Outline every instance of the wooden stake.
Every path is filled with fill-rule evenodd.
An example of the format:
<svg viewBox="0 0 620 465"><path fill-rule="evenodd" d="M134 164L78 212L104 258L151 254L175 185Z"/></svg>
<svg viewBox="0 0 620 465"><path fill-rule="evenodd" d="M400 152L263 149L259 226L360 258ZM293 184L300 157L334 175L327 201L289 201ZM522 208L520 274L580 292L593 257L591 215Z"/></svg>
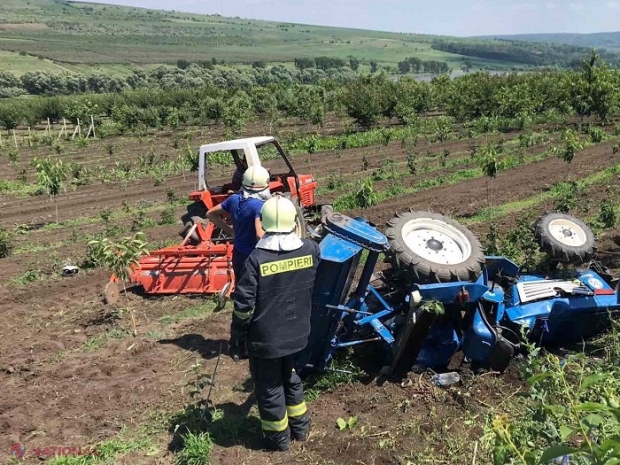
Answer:
<svg viewBox="0 0 620 465"><path fill-rule="evenodd" d="M81 132L80 121L78 117L77 120L77 124L74 130L73 134L71 138L73 140L77 134L81 136Z"/></svg>
<svg viewBox="0 0 620 465"><path fill-rule="evenodd" d="M0 132L0 148L3 148L2 135Z"/></svg>
<svg viewBox="0 0 620 465"><path fill-rule="evenodd" d="M15 148L18 148L17 140L16 135L16 133L14 129L12 130L13 136L13 137Z"/></svg>
<svg viewBox="0 0 620 465"><path fill-rule="evenodd" d="M28 135L29 147L32 147L32 140L31 129L32 128L28 127Z"/></svg>
<svg viewBox="0 0 620 465"><path fill-rule="evenodd" d="M66 130L66 121L64 117L63 120L63 126L58 136L58 139L60 139L65 132Z"/></svg>
<svg viewBox="0 0 620 465"><path fill-rule="evenodd" d="M86 137L87 139L90 135L92 130L93 139L94 138L96 138L95 130L94 119L92 115L91 116L91 124L89 127Z"/></svg>

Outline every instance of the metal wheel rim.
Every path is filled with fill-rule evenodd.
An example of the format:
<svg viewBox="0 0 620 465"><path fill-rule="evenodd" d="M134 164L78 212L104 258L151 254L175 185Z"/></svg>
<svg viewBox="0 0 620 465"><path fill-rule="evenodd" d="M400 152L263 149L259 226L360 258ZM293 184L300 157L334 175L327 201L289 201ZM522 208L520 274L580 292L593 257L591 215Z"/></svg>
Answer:
<svg viewBox="0 0 620 465"><path fill-rule="evenodd" d="M472 252L472 248L469 240L463 233L452 226L442 221L430 219L416 219L408 221L403 227L402 232L403 239L408 248L421 257L434 263L448 265L455 265L463 262L470 258Z"/></svg>
<svg viewBox="0 0 620 465"><path fill-rule="evenodd" d="M564 245L575 247L583 246L587 241L587 235L584 229L572 221L564 219L557 219L550 221L548 229L552 238Z"/></svg>

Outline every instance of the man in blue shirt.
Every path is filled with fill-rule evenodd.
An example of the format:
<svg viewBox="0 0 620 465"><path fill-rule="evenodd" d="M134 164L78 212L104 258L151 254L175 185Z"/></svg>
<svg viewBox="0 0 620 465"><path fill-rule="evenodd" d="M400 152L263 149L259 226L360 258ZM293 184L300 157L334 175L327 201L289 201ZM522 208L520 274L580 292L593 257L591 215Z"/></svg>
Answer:
<svg viewBox="0 0 620 465"><path fill-rule="evenodd" d="M270 198L269 185L269 172L261 166L252 166L245 171L240 191L232 195L227 199L207 212L209 220L225 232L234 237L232 264L236 282L239 282L246 259L254 249L258 241L264 234L260 220L260 213L264 202ZM228 213L232 220L232 229L222 218L224 212Z"/></svg>

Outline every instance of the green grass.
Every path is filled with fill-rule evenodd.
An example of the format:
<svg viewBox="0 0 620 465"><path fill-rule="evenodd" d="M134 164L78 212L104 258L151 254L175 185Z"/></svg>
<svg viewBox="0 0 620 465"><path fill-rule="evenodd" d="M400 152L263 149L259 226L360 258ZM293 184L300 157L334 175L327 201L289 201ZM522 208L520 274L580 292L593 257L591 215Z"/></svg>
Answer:
<svg viewBox="0 0 620 465"><path fill-rule="evenodd" d="M17 76L20 76L29 72L44 71L60 72L68 69L47 59L40 59L34 56L28 55L21 55L17 53L4 50L0 50L0 70L5 70L10 71Z"/></svg>
<svg viewBox="0 0 620 465"><path fill-rule="evenodd" d="M304 388L305 400L309 403L315 401L321 394L329 391L341 386L353 383L359 380L363 373L361 370L351 358L353 351L346 352L342 351L336 355L330 364L325 373L321 373L311 374L309 378L304 382Z"/></svg>
<svg viewBox="0 0 620 465"><path fill-rule="evenodd" d="M11 284L18 287L25 287L34 282L45 279L45 275L39 270L33 269L25 272L21 275L10 279L9 282Z"/></svg>
<svg viewBox="0 0 620 465"><path fill-rule="evenodd" d="M149 339L158 340L162 339L166 336L165 335L162 331L158 330L150 330L145 333L145 337Z"/></svg>
<svg viewBox="0 0 620 465"><path fill-rule="evenodd" d="M177 456L176 461L177 465L209 465L210 461L210 455L214 445L209 433L205 432L193 433L195 432L190 432L184 436L184 446Z"/></svg>
<svg viewBox="0 0 620 465"><path fill-rule="evenodd" d="M96 445L96 454L76 456L58 456L46 462L49 465L80 465L103 464L113 464L118 459L128 454L135 452L141 452L148 457L159 453L159 448L154 443L151 437L146 433L146 429L143 427L132 430L126 428L122 428L120 433L116 437Z"/></svg>
<svg viewBox="0 0 620 465"><path fill-rule="evenodd" d="M130 330L122 328L109 330L99 335L89 339L84 343L82 347L84 351L94 351L104 346L108 339L121 339L130 334Z"/></svg>
<svg viewBox="0 0 620 465"><path fill-rule="evenodd" d="M191 319L203 318L210 315L213 311L216 305L213 301L208 301L203 303L191 306L184 310L176 314L172 315L166 315L160 318L160 322L165 325Z"/></svg>
<svg viewBox="0 0 620 465"><path fill-rule="evenodd" d="M0 27L0 50L28 53L32 56L20 57L13 70L7 60L0 59L0 68L22 73L36 68L39 55L53 61L42 61L43 69L50 69L56 66L76 70L85 70L83 64L95 64L122 74L133 64L138 66L163 63L175 63L179 58L191 61L216 59L231 62L250 62L258 59L268 62L290 62L296 57L313 57L320 55L344 58L353 55L364 61L363 70L372 58L381 64L394 66L406 57L445 61L456 69L460 69L464 57L430 49L431 36L305 25L229 18L216 15L203 15L88 3L62 3L49 0L3 0L0 6L0 16L8 26ZM473 59L474 66L505 68L513 64Z"/></svg>

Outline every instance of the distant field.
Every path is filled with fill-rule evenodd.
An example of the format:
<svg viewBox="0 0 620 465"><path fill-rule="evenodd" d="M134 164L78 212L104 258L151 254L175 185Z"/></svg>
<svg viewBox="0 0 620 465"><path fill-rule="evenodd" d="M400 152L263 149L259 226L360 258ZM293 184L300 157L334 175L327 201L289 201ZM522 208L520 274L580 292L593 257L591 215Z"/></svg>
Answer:
<svg viewBox="0 0 620 465"><path fill-rule="evenodd" d="M383 66L394 66L407 57L443 61L456 69L461 69L465 57L458 55L430 49L431 36L324 27L227 18L216 15L201 15L86 3L72 3L55 0L1 0L0 5L0 49L5 53L0 61L0 69L7 69L19 74L36 69L57 69L53 63L37 60L37 54L70 69L81 70L83 65L99 64L120 73L126 72L134 65L173 64L180 59L192 61L216 59L228 62L249 62L259 60L270 62L290 62L297 57L329 56L343 58L354 56L362 61L362 69L372 58ZM475 68L491 67L497 69L510 67L515 64L472 58L471 62ZM6 55L7 51L29 53L34 57Z"/></svg>
<svg viewBox="0 0 620 465"><path fill-rule="evenodd" d="M33 71L61 71L65 69L64 67L46 59L40 59L34 56L23 56L17 53L0 50L0 69L9 70L18 76ZM0 48L4 42L0 41Z"/></svg>

